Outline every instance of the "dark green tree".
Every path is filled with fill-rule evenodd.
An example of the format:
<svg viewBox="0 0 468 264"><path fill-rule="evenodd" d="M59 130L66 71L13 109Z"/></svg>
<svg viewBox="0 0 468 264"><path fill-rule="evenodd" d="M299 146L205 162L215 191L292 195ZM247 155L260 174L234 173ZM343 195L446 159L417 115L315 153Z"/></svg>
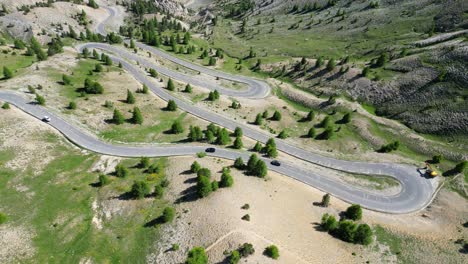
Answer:
<svg viewBox="0 0 468 264"><path fill-rule="evenodd" d="M234 167L237 169L242 170L246 167L245 166L243 159L240 157L239 157L235 160L234 165Z"/></svg>
<svg viewBox="0 0 468 264"><path fill-rule="evenodd" d="M123 115L118 109L114 109L112 120L112 123L119 125L124 123L125 119Z"/></svg>
<svg viewBox="0 0 468 264"><path fill-rule="evenodd" d="M349 220L343 220L338 223L338 226L333 232L335 235L344 241L349 242L354 242L354 237L356 232L357 226L353 221Z"/></svg>
<svg viewBox="0 0 468 264"><path fill-rule="evenodd" d="M365 224L360 224L358 226L354 236L354 242L360 244L364 245L368 245L372 243L373 237L373 233L369 225Z"/></svg>
<svg viewBox="0 0 468 264"><path fill-rule="evenodd" d="M132 196L137 199L142 199L146 196L150 194L151 191L150 187L146 181L135 181L132 186L131 191Z"/></svg>
<svg viewBox="0 0 468 264"><path fill-rule="evenodd" d="M307 135L309 138L314 138L316 135L316 131L314 127L311 127L308 132Z"/></svg>
<svg viewBox="0 0 468 264"><path fill-rule="evenodd" d="M166 108L167 111L176 111L177 109L177 105L175 101L173 100L169 100L167 105Z"/></svg>
<svg viewBox="0 0 468 264"><path fill-rule="evenodd" d="M131 120L133 124L140 124L140 126L143 122L143 117L139 108L138 107L134 107L132 116Z"/></svg>
<svg viewBox="0 0 468 264"><path fill-rule="evenodd" d="M321 229L328 232L332 232L338 227L338 223L336 219L333 215L330 215L327 213L322 216L322 217L320 225Z"/></svg>
<svg viewBox="0 0 468 264"><path fill-rule="evenodd" d="M109 177L107 175L101 174L100 176L99 174L98 183L100 187L102 187L109 184L111 181Z"/></svg>
<svg viewBox="0 0 468 264"><path fill-rule="evenodd" d="M169 79L167 84L167 88L168 90L173 91L175 90L175 86L172 80L173 79Z"/></svg>
<svg viewBox="0 0 468 264"><path fill-rule="evenodd" d="M260 142L257 141L252 150L257 152L261 152L263 148Z"/></svg>
<svg viewBox="0 0 468 264"><path fill-rule="evenodd" d="M130 90L127 90L127 94L126 103L130 104L134 104L136 100L135 99L134 95L133 94Z"/></svg>
<svg viewBox="0 0 468 264"><path fill-rule="evenodd" d="M237 137L241 137L243 136L243 132L241 128L240 127L236 127L234 131L234 136Z"/></svg>
<svg viewBox="0 0 468 264"><path fill-rule="evenodd" d="M303 119L306 121L312 121L314 119L315 115L315 114L311 109L311 111L309 111L308 115Z"/></svg>
<svg viewBox="0 0 468 264"><path fill-rule="evenodd" d="M260 125L258 126L262 125L263 121L263 118L261 114L257 114L257 115L254 122L255 125Z"/></svg>
<svg viewBox="0 0 468 264"><path fill-rule="evenodd" d="M77 106L76 102L72 101L70 103L69 101L68 109L73 110L74 110L78 107Z"/></svg>
<svg viewBox="0 0 468 264"><path fill-rule="evenodd" d="M351 113L347 113L343 116L342 121L342 123L345 124L349 123L351 120Z"/></svg>
<svg viewBox="0 0 468 264"><path fill-rule="evenodd" d="M258 158L256 154L252 154L249 159L247 163L247 172L252 175L254 174L258 160Z"/></svg>
<svg viewBox="0 0 468 264"><path fill-rule="evenodd" d="M333 58L329 60L327 64L327 68L326 66L327 71L333 71L335 69L336 65L336 63L334 59Z"/></svg>
<svg viewBox="0 0 468 264"><path fill-rule="evenodd" d="M272 117L272 120L279 121L281 120L282 116L280 112L279 111L275 111Z"/></svg>
<svg viewBox="0 0 468 264"><path fill-rule="evenodd" d="M147 157L141 157L139 162L138 167L142 169L148 168L150 164L150 159Z"/></svg>
<svg viewBox="0 0 468 264"><path fill-rule="evenodd" d="M175 134L179 134L184 132L184 130L182 124L181 125L180 121L176 120L177 121L174 121L171 127L171 133Z"/></svg>
<svg viewBox="0 0 468 264"><path fill-rule="evenodd" d="M242 138L240 137L236 137L235 141L234 139L233 147L236 149L241 149L243 146Z"/></svg>
<svg viewBox="0 0 468 264"><path fill-rule="evenodd" d="M278 138L283 139L285 139L289 136L285 130L283 130L278 134Z"/></svg>
<svg viewBox="0 0 468 264"><path fill-rule="evenodd" d="M362 217L362 210L361 206L357 204L354 204L347 208L347 209L345 212L345 213L346 218L353 220L360 220Z"/></svg>
<svg viewBox="0 0 468 264"><path fill-rule="evenodd" d="M230 143L231 142L231 138L229 136L229 132L224 128L220 130L216 139L216 144L221 145L226 145Z"/></svg>
<svg viewBox="0 0 468 264"><path fill-rule="evenodd" d="M191 166L190 171L193 173L197 173L201 168L200 164L196 161L194 161Z"/></svg>
<svg viewBox="0 0 468 264"><path fill-rule="evenodd" d="M185 264L208 264L208 258L205 252L205 249L201 247L195 247L189 251L187 260L186 260Z"/></svg>
<svg viewBox="0 0 468 264"><path fill-rule="evenodd" d="M148 94L149 93L149 89L147 85L143 84L143 86L141 92L144 94Z"/></svg>
<svg viewBox="0 0 468 264"><path fill-rule="evenodd" d="M11 79L13 77L13 73L8 67L4 66L3 69L3 78L6 79Z"/></svg>
<svg viewBox="0 0 468 264"><path fill-rule="evenodd" d="M254 175L258 177L263 178L267 175L268 170L266 165L264 161L259 159L255 166Z"/></svg>
<svg viewBox="0 0 468 264"><path fill-rule="evenodd" d="M71 83L71 78L68 76L64 74L62 76L62 81L64 85L70 85Z"/></svg>
<svg viewBox="0 0 468 264"><path fill-rule="evenodd" d="M185 87L184 92L188 93L192 93L192 89L193 90L190 84L187 84Z"/></svg>
<svg viewBox="0 0 468 264"><path fill-rule="evenodd" d="M271 245L267 247L264 252L265 255L273 259L278 259L279 257L279 250L276 245Z"/></svg>
<svg viewBox="0 0 468 264"><path fill-rule="evenodd" d="M35 99L37 103L38 104L44 106L46 102L45 98L42 96L38 94L36 94L36 98Z"/></svg>
<svg viewBox="0 0 468 264"><path fill-rule="evenodd" d="M204 176L199 176L201 177L197 177L197 193L200 198L206 197L212 192L212 188L211 183L208 177Z"/></svg>
<svg viewBox="0 0 468 264"><path fill-rule="evenodd" d="M231 176L229 172L223 172L221 176L221 179L219 185L223 188L227 187L231 187L234 183L233 177Z"/></svg>
<svg viewBox="0 0 468 264"><path fill-rule="evenodd" d="M162 221L165 223L169 223L172 222L175 216L175 212L174 208L170 207L166 207L163 211L162 217Z"/></svg>
<svg viewBox="0 0 468 264"><path fill-rule="evenodd" d="M118 163L120 164L116 165L115 170L115 174L116 176L121 178L125 178L129 175L129 171L127 167L126 167L122 164Z"/></svg>
<svg viewBox="0 0 468 264"><path fill-rule="evenodd" d="M330 193L329 195L328 193L324 195L321 202L321 206L326 207L328 207L330 202Z"/></svg>

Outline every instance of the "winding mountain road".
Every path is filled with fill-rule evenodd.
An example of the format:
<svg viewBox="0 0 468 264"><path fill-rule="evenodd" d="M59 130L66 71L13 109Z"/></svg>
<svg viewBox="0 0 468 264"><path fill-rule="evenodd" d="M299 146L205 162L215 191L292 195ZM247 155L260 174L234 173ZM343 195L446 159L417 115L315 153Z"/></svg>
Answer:
<svg viewBox="0 0 468 264"><path fill-rule="evenodd" d="M268 165L269 169L296 179L351 203L357 203L368 209L390 213L409 213L422 209L430 203L435 191L433 180L422 177L414 166L389 163L375 163L340 160L315 154L281 140L276 140L278 150L300 159L329 168L352 173L372 175L383 175L392 177L398 180L401 186L401 191L395 195L376 194L364 191L353 186L283 161L281 167L270 165L271 160L262 157ZM19 94L10 91L0 90L0 99L9 102L27 113L39 119L46 115L52 118L50 125L57 129L71 141L79 146L92 151L103 154L127 157L134 157L149 156L147 157L193 155L206 149L207 145L160 145L134 146L115 145L102 141L89 133L78 128L43 107L31 103ZM164 100L174 100L181 109L201 118L232 130L236 127L242 127L245 136L264 143L269 139L271 135L247 124L240 123L210 111L197 107L193 103L179 99L155 82L143 71L132 62L137 61L143 66L157 69L160 73L183 82L194 84L199 81L196 75L187 75L167 69L148 60L121 48L101 43L87 43L77 46L78 51L85 48L92 49L98 49L110 54L111 59L115 62L121 62L124 68L135 78L149 87L151 91ZM246 77L233 75L206 68L174 57L160 50L138 43L137 45L141 48L185 67L213 76L247 84L248 88L244 91L236 91L220 87L215 83L211 83L209 88L205 83L199 85L212 89L218 89L221 93L239 97L262 98L269 94L270 88L266 83ZM246 161L251 153L244 151L236 151L227 149L217 148L216 153L207 153L212 156L234 160L239 156ZM99 24L98 29L99 33L105 33L104 24ZM114 12L109 11L110 17L106 19L104 23L110 20Z"/></svg>

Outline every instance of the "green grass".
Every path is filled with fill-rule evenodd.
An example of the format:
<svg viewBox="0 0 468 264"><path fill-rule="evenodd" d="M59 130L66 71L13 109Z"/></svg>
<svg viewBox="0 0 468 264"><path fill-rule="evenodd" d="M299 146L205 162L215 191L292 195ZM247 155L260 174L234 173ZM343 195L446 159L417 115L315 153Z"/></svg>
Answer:
<svg viewBox="0 0 468 264"><path fill-rule="evenodd" d="M12 53L7 54L1 53L0 54L0 72L2 72L2 73L1 77L3 77L3 66L4 68L5 66L10 69L13 73L13 77L14 77L22 73L22 69L26 68L33 64L36 60L37 59L33 56L29 56L21 55L24 51L16 50L14 51L18 54L16 55L12 55Z"/></svg>
<svg viewBox="0 0 468 264"><path fill-rule="evenodd" d="M116 125L112 125L106 130L99 134L101 137L107 140L125 142L176 142L185 139L189 127L187 118L187 113L173 112L167 112L161 111L153 117L153 121L154 125L136 125L130 124ZM180 134L172 134L168 133L172 124L176 120L180 121L184 125L185 132Z"/></svg>
<svg viewBox="0 0 468 264"><path fill-rule="evenodd" d="M107 71L107 69L110 71L117 71L121 70L114 66L103 66L104 69L102 73L94 72L95 65L99 63L102 64L102 62L92 59L81 59L74 68L71 69L72 74L68 74L71 80L71 85L61 85L61 89L60 94L68 99L73 100L77 99L81 94L76 90L84 87L84 82L86 78L88 78L93 81L99 81L101 77L103 72ZM58 82L62 83L62 73L58 72L54 69L50 69L48 72L50 78Z"/></svg>
<svg viewBox="0 0 468 264"><path fill-rule="evenodd" d="M369 104L364 103L360 105L365 109L365 110L371 114L376 115L376 108L373 106Z"/></svg>
<svg viewBox="0 0 468 264"><path fill-rule="evenodd" d="M374 233L376 236L377 241L380 243L388 246L391 254L395 255L399 255L403 249L401 245L401 238L395 234L386 229L381 226L378 225L374 227Z"/></svg>
<svg viewBox="0 0 468 264"><path fill-rule="evenodd" d="M83 154L78 151L71 151L68 147L58 146L52 150L52 161L37 175L33 175L38 169L32 165L23 172L8 170L0 164L0 195L2 199L1 206L3 211L8 215L9 223L15 226L24 226L33 231L33 245L35 249L35 254L31 260L23 261L27 263L77 263L84 258L89 258L98 263L143 263L153 244L159 238L159 228L144 228L144 224L158 217L167 203L163 200L153 199L149 201L127 202L123 201L121 213L117 214L108 220L104 220L102 230L97 229L91 221L94 214L91 204L96 199L105 200L112 196L119 195L129 190L134 179L146 179L151 186L158 184L165 176L165 169L168 160L164 158L151 160L161 165L161 173L153 175L146 174L140 169L133 167L138 163L138 159L128 159L123 162L130 167L130 176L125 179L116 178L111 175L112 183L100 189L89 185L96 182L98 174L90 172L91 165L99 158L93 154ZM14 157L14 153L10 150L0 151L0 161L4 162ZM20 192L14 187L19 184L28 188L28 192ZM39 138L51 138L51 135L39 135ZM27 196L32 193L32 197Z"/></svg>
<svg viewBox="0 0 468 264"><path fill-rule="evenodd" d="M365 185L362 187L371 188L377 190L382 190L393 187L399 186L399 182L396 180L390 177L383 176L377 175L364 175L358 174L344 173L347 177L351 177L359 180L367 182L367 183L362 184Z"/></svg>

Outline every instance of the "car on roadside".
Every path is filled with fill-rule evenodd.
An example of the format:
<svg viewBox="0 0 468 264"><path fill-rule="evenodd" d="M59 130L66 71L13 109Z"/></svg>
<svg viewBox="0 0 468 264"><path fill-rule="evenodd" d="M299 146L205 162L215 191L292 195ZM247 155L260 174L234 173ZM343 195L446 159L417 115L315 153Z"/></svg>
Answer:
<svg viewBox="0 0 468 264"><path fill-rule="evenodd" d="M214 148L207 148L205 151L205 152L210 153L215 153L216 149Z"/></svg>
<svg viewBox="0 0 468 264"><path fill-rule="evenodd" d="M44 116L42 119L43 122L47 122L47 123L51 121L51 118L48 116Z"/></svg>
<svg viewBox="0 0 468 264"><path fill-rule="evenodd" d="M271 164L275 166L280 166L281 164L278 160L274 160L270 162L272 163Z"/></svg>

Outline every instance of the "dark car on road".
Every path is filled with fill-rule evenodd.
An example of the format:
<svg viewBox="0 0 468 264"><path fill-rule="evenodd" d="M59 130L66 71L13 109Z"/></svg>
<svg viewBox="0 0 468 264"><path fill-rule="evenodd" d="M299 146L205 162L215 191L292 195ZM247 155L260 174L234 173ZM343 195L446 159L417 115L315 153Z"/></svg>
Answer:
<svg viewBox="0 0 468 264"><path fill-rule="evenodd" d="M274 160L270 162L272 163L271 164L275 166L280 166L281 164L278 160Z"/></svg>
<svg viewBox="0 0 468 264"><path fill-rule="evenodd" d="M217 150L214 148L207 148L205 151L205 152L209 153L213 153Z"/></svg>

